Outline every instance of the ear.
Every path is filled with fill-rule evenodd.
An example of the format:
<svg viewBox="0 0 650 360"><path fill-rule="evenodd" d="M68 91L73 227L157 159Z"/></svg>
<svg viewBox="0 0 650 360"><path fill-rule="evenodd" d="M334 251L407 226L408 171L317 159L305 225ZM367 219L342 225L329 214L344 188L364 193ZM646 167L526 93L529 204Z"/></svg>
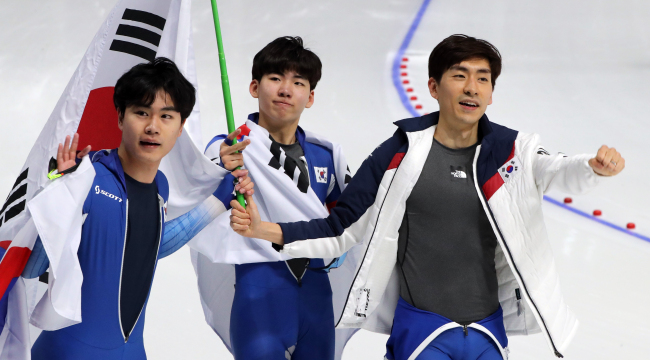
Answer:
<svg viewBox="0 0 650 360"><path fill-rule="evenodd" d="M124 114L122 114L118 112L118 127L122 132L123 130L123 124Z"/></svg>
<svg viewBox="0 0 650 360"><path fill-rule="evenodd" d="M431 77L428 82L428 87L431 95L434 99L438 100L439 95L438 92L438 85L434 78L432 77Z"/></svg>
<svg viewBox="0 0 650 360"><path fill-rule="evenodd" d="M492 97L494 95L490 94L489 102L488 105L492 105L493 100Z"/></svg>
<svg viewBox="0 0 650 360"><path fill-rule="evenodd" d="M314 96L314 90L312 90L310 91L309 100L307 104L306 104L305 108L310 108L313 104L315 99Z"/></svg>
<svg viewBox="0 0 650 360"><path fill-rule="evenodd" d="M257 98L259 97L259 93L258 92L260 83L258 80L254 79L253 79L250 84L249 87L249 91L253 98Z"/></svg>
<svg viewBox="0 0 650 360"><path fill-rule="evenodd" d="M178 131L177 138L181 136L184 128L185 123L186 125L187 119L185 119L185 120L181 122L181 125Z"/></svg>

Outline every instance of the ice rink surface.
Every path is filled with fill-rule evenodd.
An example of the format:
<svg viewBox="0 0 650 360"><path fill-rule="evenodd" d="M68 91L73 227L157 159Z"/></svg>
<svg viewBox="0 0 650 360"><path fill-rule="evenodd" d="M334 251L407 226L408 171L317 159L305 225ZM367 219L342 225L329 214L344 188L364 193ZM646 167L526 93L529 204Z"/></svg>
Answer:
<svg viewBox="0 0 650 360"><path fill-rule="evenodd" d="M627 160L626 171L588 194L574 197L573 207L589 213L597 208L603 211L603 219L621 226L634 221L637 233L650 236L650 194L645 185L649 178L647 132L650 128L645 109L650 91L650 3L646 1L490 1L434 0L429 3L405 53L409 57L408 78L425 112L436 111L437 105L426 90L428 54L437 43L451 34L462 33L488 40L501 50L504 66L487 113L492 121L521 131L541 133L548 151L570 154L594 153L602 143L616 147ZM323 79L317 86L315 106L305 111L300 125L342 143L353 172L374 147L394 133L393 121L411 116L401 102L391 77L393 60L423 2L419 0L365 1L221 0L219 4L236 119L241 123L248 113L256 111L256 101L247 94L253 55L278 35L300 35L323 62ZM650 243L592 221L547 202L544 209L564 295L582 324L565 355L567 359L648 359L650 352L650 280ZM116 1L79 1L3 0L0 4L0 103L4 125L0 135L1 164L0 191L8 192L31 147L96 31ZM147 312L145 342L149 359L231 359L229 352L204 321L188 250L184 249L159 263ZM193 1L193 25L204 143L226 129L214 32L209 1ZM343 359L382 359L387 336L359 331L348 344ZM511 359L554 359L542 335L510 338ZM560 200L566 195L551 191L549 195Z"/></svg>

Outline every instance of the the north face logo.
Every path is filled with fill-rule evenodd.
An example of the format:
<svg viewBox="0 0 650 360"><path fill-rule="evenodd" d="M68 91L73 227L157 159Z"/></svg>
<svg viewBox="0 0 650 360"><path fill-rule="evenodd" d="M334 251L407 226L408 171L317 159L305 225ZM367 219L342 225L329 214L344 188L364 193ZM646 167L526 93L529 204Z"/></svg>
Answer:
<svg viewBox="0 0 650 360"><path fill-rule="evenodd" d="M460 170L455 170L457 171L452 171L451 174L454 178L467 178L467 176L465 172Z"/></svg>
<svg viewBox="0 0 650 360"><path fill-rule="evenodd" d="M466 167L461 165L462 166L458 166L450 165L450 167L451 181L460 182L466 183L468 178L467 171Z"/></svg>

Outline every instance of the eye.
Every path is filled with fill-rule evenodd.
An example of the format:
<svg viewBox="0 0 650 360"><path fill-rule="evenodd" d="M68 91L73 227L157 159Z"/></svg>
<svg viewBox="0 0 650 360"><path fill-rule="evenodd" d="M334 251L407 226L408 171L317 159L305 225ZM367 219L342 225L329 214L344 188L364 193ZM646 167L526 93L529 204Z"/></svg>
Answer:
<svg viewBox="0 0 650 360"><path fill-rule="evenodd" d="M299 82L295 82L295 85L304 86L305 86L304 83L297 81Z"/></svg>
<svg viewBox="0 0 650 360"><path fill-rule="evenodd" d="M464 78L466 77L462 74L457 74L452 77L459 78Z"/></svg>
<svg viewBox="0 0 650 360"><path fill-rule="evenodd" d="M486 82L490 81L486 78L484 77L483 77L478 79L481 81Z"/></svg>
<svg viewBox="0 0 650 360"><path fill-rule="evenodd" d="M146 116L148 115L145 111L141 110L138 110L134 111L135 114L141 116Z"/></svg>
<svg viewBox="0 0 650 360"><path fill-rule="evenodd" d="M271 76L270 79L270 80L275 81L280 81L279 77L275 76Z"/></svg>

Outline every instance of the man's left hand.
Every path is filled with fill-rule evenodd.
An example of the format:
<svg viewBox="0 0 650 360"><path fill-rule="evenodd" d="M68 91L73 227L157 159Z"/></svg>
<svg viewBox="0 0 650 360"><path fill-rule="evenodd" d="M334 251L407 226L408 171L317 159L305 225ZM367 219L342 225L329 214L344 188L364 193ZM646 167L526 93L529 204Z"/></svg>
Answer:
<svg viewBox="0 0 650 360"><path fill-rule="evenodd" d="M625 160L615 148L610 148L605 145L603 145L598 151L597 155L588 162L590 166L596 174L603 176L614 176L621 172L625 166Z"/></svg>

